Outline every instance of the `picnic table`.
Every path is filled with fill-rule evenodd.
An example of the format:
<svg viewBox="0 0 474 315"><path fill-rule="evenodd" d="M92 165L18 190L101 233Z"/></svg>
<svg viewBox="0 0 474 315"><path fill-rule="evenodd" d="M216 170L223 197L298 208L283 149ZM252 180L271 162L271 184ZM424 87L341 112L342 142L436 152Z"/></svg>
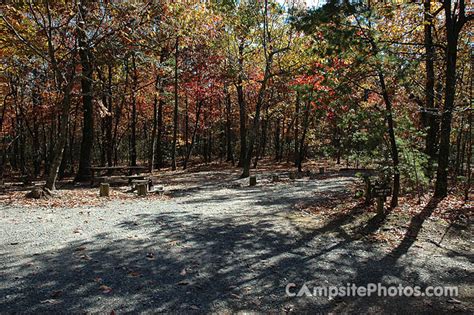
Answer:
<svg viewBox="0 0 474 315"><path fill-rule="evenodd" d="M103 166L97 167L90 167L89 169L91 173L91 185L93 185L95 180L97 176L95 175L100 174L105 172L109 176L113 174L118 172L123 174L124 175L128 175L130 176L134 174L138 175L149 168L145 167L147 166L110 166L112 167L107 166L101 167Z"/></svg>

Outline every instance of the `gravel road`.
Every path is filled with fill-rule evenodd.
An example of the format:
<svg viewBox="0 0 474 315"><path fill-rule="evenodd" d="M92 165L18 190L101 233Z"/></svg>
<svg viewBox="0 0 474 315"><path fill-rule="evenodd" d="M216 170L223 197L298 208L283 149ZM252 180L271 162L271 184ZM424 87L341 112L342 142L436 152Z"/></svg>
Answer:
<svg viewBox="0 0 474 315"><path fill-rule="evenodd" d="M469 311L473 301L472 269L473 255L469 249L463 252L440 248L427 242L389 252L377 244L349 236L342 227L354 220L360 213L353 213L333 221L313 226L301 222L318 222L317 216L302 217L295 208L295 203L318 201L323 194L344 192L356 178L349 176L331 176L317 180L303 179L272 184L260 177L258 186L248 187L243 181L233 180L234 174L200 173L168 176L166 189L171 198L162 200L112 201L101 207L59 208L27 208L0 205L0 313L47 313L140 312L144 313L171 312L199 313L208 312L309 312L322 311L376 313L383 311L398 312ZM289 297L285 295L285 285L292 283L299 287L306 282L309 287L381 282L387 285L395 284L427 286L442 285L460 286L460 295L454 299L447 297L431 298L397 297L383 298L371 297L359 298ZM188 182L180 186L176 183L181 179Z"/></svg>

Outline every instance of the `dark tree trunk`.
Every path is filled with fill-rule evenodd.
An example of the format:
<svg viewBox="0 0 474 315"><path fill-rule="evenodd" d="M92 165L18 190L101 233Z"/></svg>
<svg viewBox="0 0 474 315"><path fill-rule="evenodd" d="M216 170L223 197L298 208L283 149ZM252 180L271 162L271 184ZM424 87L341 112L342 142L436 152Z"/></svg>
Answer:
<svg viewBox="0 0 474 315"><path fill-rule="evenodd" d="M189 122L188 103L188 97L186 93L185 98L185 131L184 129L185 135L185 156L187 151L188 153L189 141Z"/></svg>
<svg viewBox="0 0 474 315"><path fill-rule="evenodd" d="M386 116L388 127L388 131L391 149L391 153L393 165L393 185L392 196L390 206L392 209L398 206L398 199L400 188L400 180L399 159L398 148L396 142L394 127L393 116L392 104L390 99L388 93L385 83L385 79L383 74L380 69L378 74L384 100L386 108Z"/></svg>
<svg viewBox="0 0 474 315"><path fill-rule="evenodd" d="M67 133L69 121L69 112L71 105L71 93L73 85L74 70L70 70L73 72L65 88L62 102L61 107L61 117L59 129L59 135L54 148L48 175L46 181L45 187L50 190L55 190L55 185L58 174L59 168L62 160L63 154L67 139Z"/></svg>
<svg viewBox="0 0 474 315"><path fill-rule="evenodd" d="M163 114L164 98L163 93L164 95L164 89L162 81L160 84L160 98L158 103L157 122L157 129L156 150L156 165L157 169L160 169L163 165L162 139L163 137Z"/></svg>
<svg viewBox="0 0 474 315"><path fill-rule="evenodd" d="M309 118L310 110L309 106L311 105L307 101L304 109L303 128L303 132L301 138L299 142L299 147L296 160L296 165L298 169L298 173L302 171L302 162L304 158L304 152L306 136L309 124ZM295 142L297 142L298 138L295 138Z"/></svg>
<svg viewBox="0 0 474 315"><path fill-rule="evenodd" d="M298 91L296 96L295 115L294 136L294 148L295 166L301 167L299 159L298 147L299 143L298 144L299 134L299 125L300 105L300 95Z"/></svg>
<svg viewBox="0 0 474 315"><path fill-rule="evenodd" d="M186 147L186 154L183 165L183 170L185 170L189 161L190 155L191 157L192 150L194 146L196 135L198 128L199 124L199 120L201 112L202 106L203 101L201 100L197 102L197 107L195 124L193 132L191 137L191 141L190 145Z"/></svg>
<svg viewBox="0 0 474 315"><path fill-rule="evenodd" d="M114 145L112 129L113 129L112 111L113 107L112 102L113 102L112 93L112 67L109 63L108 67L108 71L107 94L107 100L108 98L107 104L108 114L105 118L105 138L106 156L107 164L110 168L113 164L113 151Z"/></svg>
<svg viewBox="0 0 474 315"><path fill-rule="evenodd" d="M179 40L177 36L175 43L175 54L174 77L174 100L173 123L173 137L172 141L171 160L172 158L171 164L172 170L176 170L176 146L177 142L178 120L178 60L179 44Z"/></svg>
<svg viewBox="0 0 474 315"><path fill-rule="evenodd" d="M149 171L152 172L156 164L155 160L157 144L158 119L158 109L159 105L158 94L161 98L161 94L159 92L161 84L160 81L161 79L157 76L155 84L155 92L153 104L153 124L150 143L149 154L149 159L148 163Z"/></svg>
<svg viewBox="0 0 474 315"><path fill-rule="evenodd" d="M424 126L427 130L425 145L425 151L432 161L436 157L437 145L437 140L439 128L438 124L439 122L436 115L435 106L435 89L434 91L435 84L434 61L435 53L432 36L432 25L433 17L431 11L431 0L424 0L424 40L426 59L425 63L426 69L425 94L425 110L422 114L426 117L424 121Z"/></svg>
<svg viewBox="0 0 474 315"><path fill-rule="evenodd" d="M130 166L137 166L137 156L136 139L137 117L136 95L136 91L138 87L138 75L137 71L135 54L132 52L132 69L133 73L132 80L133 81L132 86L132 103L131 122L131 126L130 149Z"/></svg>
<svg viewBox="0 0 474 315"><path fill-rule="evenodd" d="M448 172L450 148L450 139L452 115L454 107L454 103L456 88L456 70L457 50L459 34L463 26L467 21L465 14L465 6L463 0L459 4L459 10L457 14L451 12L451 0L446 0L444 4L446 23L447 49L446 50L446 72L445 95L444 105L441 118L440 142L439 147L438 165L434 196L440 198L446 197L448 190Z"/></svg>
<svg viewBox="0 0 474 315"><path fill-rule="evenodd" d="M231 108L231 97L228 90L227 86L224 87L225 99L225 108L226 122L225 126L226 142L226 161L229 162L235 163L234 159L233 146L233 134L231 116L232 115Z"/></svg>
<svg viewBox="0 0 474 315"><path fill-rule="evenodd" d="M280 155L280 148L281 144L280 135L280 129L281 119L280 117L276 119L275 134L275 159L276 161L280 161L281 160Z"/></svg>
<svg viewBox="0 0 474 315"><path fill-rule="evenodd" d="M239 108L240 133L240 153L239 158L238 167L243 167L247 149L247 135L246 122L247 118L246 107L243 88L243 56L244 44L242 40L239 45L239 54L238 58L239 74L238 74L236 87L237 93L237 97Z"/></svg>
<svg viewBox="0 0 474 315"><path fill-rule="evenodd" d="M92 61L92 53L90 49L85 29L86 25L85 20L87 13L85 1L83 1L79 6L81 18L79 22L80 26L78 34L79 53L82 70L81 83L83 111L83 123L81 149L80 152L78 172L75 179L77 181L90 180L90 172L93 143L94 133L93 104L93 93L92 88L93 80L92 76L93 72Z"/></svg>

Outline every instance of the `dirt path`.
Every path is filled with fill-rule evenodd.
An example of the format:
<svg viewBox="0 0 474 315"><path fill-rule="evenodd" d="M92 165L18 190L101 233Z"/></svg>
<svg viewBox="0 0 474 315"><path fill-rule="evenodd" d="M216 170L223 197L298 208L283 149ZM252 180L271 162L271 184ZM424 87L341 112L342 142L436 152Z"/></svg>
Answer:
<svg viewBox="0 0 474 315"><path fill-rule="evenodd" d="M348 188L356 179L351 176L331 175L317 180L303 179L295 181L269 182L270 174L260 174L257 187L247 187L247 180L235 180L236 175L225 171L175 174L161 177L159 181L164 182L172 199L111 202L102 207L82 207L70 209L21 208L13 206L0 206L0 312L112 312L158 312L263 311L284 312L292 310L299 312L329 311L378 312L383 310L400 312L467 311L473 306L472 255L468 242L463 241L454 248L439 247L427 241L421 241L389 249L369 241L354 230L354 223L369 225L372 214L356 209L328 221L316 215L306 215L294 207L299 203L317 203L331 195L340 198L351 198ZM448 297L430 298L368 298L287 297L284 288L289 283L326 286L352 283L363 285L380 282L387 285L460 286L460 296L454 299Z"/></svg>

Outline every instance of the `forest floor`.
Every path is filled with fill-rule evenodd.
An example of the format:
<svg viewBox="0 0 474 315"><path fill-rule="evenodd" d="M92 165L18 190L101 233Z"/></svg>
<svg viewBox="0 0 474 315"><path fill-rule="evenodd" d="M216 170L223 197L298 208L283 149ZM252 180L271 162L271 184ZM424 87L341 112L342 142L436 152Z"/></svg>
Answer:
<svg viewBox="0 0 474 315"><path fill-rule="evenodd" d="M360 185L353 172L331 172L311 178L289 179L287 169L258 168L258 186L248 187L248 179L238 179L238 170L227 168L200 167L191 171L166 172L158 176L156 181L165 185L165 197L151 196L139 198L116 188L109 199L97 198L97 189L83 188L61 190L57 198L44 201L33 201L23 198L24 192L13 192L0 196L0 312L10 313L157 312L304 312L324 311L368 313L393 312L402 313L471 312L474 304L472 229L468 218L472 211L471 205L449 198L439 203L424 198L419 206L405 202L382 221L372 207L363 207L353 194ZM290 282L295 284L295 293L305 282L310 290L314 286L345 286L349 283L363 286L373 282L388 286L459 286L459 297L342 297L330 298L319 296L288 297L284 289ZM280 174L280 182L271 182L272 174Z"/></svg>

